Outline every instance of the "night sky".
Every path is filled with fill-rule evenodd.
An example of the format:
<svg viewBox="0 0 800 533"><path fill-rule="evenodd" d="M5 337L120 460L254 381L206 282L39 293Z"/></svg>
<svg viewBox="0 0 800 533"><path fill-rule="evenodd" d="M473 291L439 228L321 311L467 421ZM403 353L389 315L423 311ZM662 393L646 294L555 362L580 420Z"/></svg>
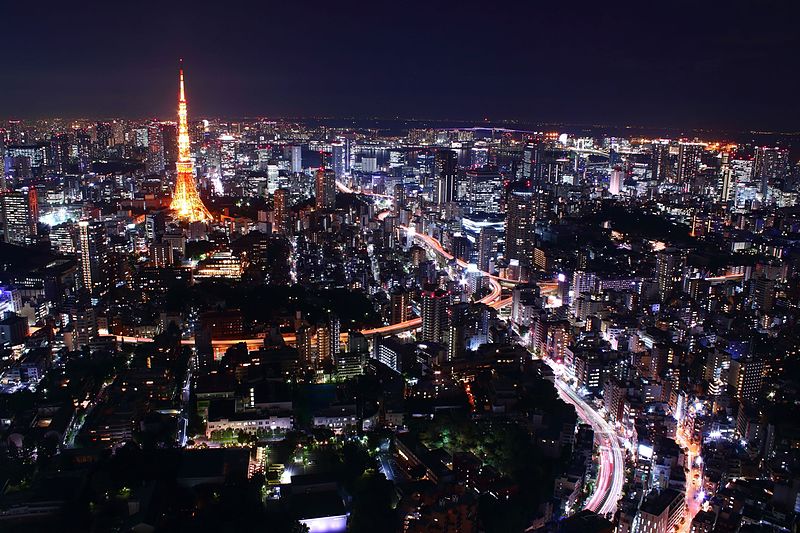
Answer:
<svg viewBox="0 0 800 533"><path fill-rule="evenodd" d="M0 118L80 117L166 117L174 114L177 58L185 58L190 112L192 116L303 116L518 120L540 122L799 131L800 59L799 1L661 2L559 2L437 1L305 2L301 1L127 2L6 1L2 3L2 68L0 72Z"/></svg>

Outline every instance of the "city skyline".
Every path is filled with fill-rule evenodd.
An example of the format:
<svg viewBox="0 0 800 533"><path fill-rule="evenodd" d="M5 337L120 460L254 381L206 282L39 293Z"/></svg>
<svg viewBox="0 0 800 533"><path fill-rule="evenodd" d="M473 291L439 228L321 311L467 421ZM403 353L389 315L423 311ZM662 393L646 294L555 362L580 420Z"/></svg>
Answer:
<svg viewBox="0 0 800 533"><path fill-rule="evenodd" d="M25 23L9 27L7 67L0 77L0 116L5 118L88 117L168 117L171 104L162 98L176 57L185 57L195 79L195 116L358 117L515 121L546 123L631 125L676 128L794 131L800 110L790 104L800 88L799 74L788 68L800 47L790 24L798 8L780 3L758 10L746 2L727 3L725 10L679 3L657 12L642 10L633 3L618 3L608 8L588 3L575 5L580 17L563 7L512 5L505 11L487 12L477 4L438 4L395 10L383 6L367 11L346 3L334 8L311 2L295 7L242 4L214 13L203 4L129 7L115 6L114 11L44 5L27 11L11 5L9 15L22 22L35 20L42 29L39 39L28 40L17 34ZM83 33L68 31L76 23L92 29ZM82 53L70 55L69 68L63 60L74 46Z"/></svg>
<svg viewBox="0 0 800 533"><path fill-rule="evenodd" d="M800 125L798 54L800 3L732 1L722 7L699 3L454 3L220 3L52 4L4 7L4 68L0 69L0 530L17 532L524 533L783 533L800 530ZM77 115L96 113L97 119L3 119L4 110Z"/></svg>

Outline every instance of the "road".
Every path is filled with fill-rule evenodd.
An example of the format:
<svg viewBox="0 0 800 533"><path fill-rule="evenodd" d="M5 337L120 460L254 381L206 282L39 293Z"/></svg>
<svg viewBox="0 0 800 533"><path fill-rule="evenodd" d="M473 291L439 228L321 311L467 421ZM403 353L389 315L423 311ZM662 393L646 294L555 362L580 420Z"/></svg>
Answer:
<svg viewBox="0 0 800 533"><path fill-rule="evenodd" d="M603 515L614 514L624 486L625 478L625 461L623 448L613 426L608 422L590 405L586 402L567 384L560 377L561 372L555 363L546 360L556 374L555 385L560 397L566 402L574 406L579 417L593 428L596 441L599 446L599 466L597 480L594 491L585 504L585 508Z"/></svg>
<svg viewBox="0 0 800 533"><path fill-rule="evenodd" d="M686 453L686 459L688 466L688 471L686 474L686 486L685 495L686 506L684 514L684 520L677 529L677 533L689 533L691 527L691 523L695 516L703 507L705 495L702 481L703 477L702 466L701 449L699 445L688 438L681 427L676 434L675 442L684 449Z"/></svg>

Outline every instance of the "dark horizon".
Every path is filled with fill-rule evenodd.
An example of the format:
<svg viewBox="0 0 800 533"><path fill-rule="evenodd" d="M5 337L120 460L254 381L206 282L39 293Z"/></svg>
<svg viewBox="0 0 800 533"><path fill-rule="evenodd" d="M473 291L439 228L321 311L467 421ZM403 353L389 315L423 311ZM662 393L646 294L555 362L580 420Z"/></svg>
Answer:
<svg viewBox="0 0 800 533"><path fill-rule="evenodd" d="M800 109L791 103L800 90L800 76L793 67L800 50L800 39L792 25L800 9L795 4L727 2L723 9L681 1L658 11L633 3L620 2L609 8L587 3L571 6L510 4L506 9L489 9L477 2L358 6L346 2L333 6L316 2L288 5L240 4L221 10L214 3L114 5L100 11L94 7L43 3L31 6L7 5L6 60L0 79L0 118L19 119L106 117L135 119L151 117L168 118L174 114L178 59L185 58L190 117L326 118L368 120L374 117L494 123L601 125L687 130L797 132Z"/></svg>

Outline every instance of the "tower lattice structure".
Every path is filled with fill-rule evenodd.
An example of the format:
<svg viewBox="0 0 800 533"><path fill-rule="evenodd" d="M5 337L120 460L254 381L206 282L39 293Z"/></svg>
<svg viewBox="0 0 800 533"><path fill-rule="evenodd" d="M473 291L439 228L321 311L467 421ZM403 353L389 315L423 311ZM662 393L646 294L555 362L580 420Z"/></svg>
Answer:
<svg viewBox="0 0 800 533"><path fill-rule="evenodd" d="M190 155L190 145L187 115L187 104L185 93L183 68L180 68L180 82L178 116L178 159L176 165L177 177L170 207L179 218L192 222L201 221L211 221L213 217L201 200L195 185L193 165Z"/></svg>

